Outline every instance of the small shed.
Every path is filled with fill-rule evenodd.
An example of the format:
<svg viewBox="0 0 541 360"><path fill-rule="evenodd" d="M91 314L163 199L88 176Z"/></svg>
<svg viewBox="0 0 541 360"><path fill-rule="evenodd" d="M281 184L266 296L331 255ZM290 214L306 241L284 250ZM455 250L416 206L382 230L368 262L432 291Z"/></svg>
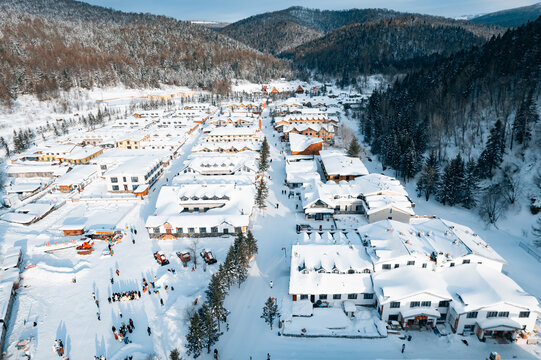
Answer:
<svg viewBox="0 0 541 360"><path fill-rule="evenodd" d="M75 236L84 234L85 230L85 224L84 222L81 222L77 223L73 223L64 225L61 227L61 231L63 231L64 236Z"/></svg>

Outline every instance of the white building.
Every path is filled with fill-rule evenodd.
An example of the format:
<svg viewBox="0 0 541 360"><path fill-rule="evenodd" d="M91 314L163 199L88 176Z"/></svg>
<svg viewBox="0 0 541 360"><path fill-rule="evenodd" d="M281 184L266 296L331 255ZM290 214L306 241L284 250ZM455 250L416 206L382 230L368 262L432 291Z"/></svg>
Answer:
<svg viewBox="0 0 541 360"><path fill-rule="evenodd" d="M289 291L293 301L301 301L308 300L313 304L320 301L329 306L341 306L344 301L349 301L356 305L371 306L375 304L375 300L370 275L372 268L372 264L363 247L343 245L292 245Z"/></svg>
<svg viewBox="0 0 541 360"><path fill-rule="evenodd" d="M106 171L104 175L107 185L108 192L135 192L139 186L152 186L163 173L163 160L159 157L152 155L142 155L129 158L116 164L114 167Z"/></svg>

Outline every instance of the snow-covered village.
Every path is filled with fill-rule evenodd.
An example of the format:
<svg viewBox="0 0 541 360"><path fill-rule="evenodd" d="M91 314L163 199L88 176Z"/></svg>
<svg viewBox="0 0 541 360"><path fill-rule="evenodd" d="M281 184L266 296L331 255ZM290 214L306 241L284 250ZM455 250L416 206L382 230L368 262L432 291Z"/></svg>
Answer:
<svg viewBox="0 0 541 360"><path fill-rule="evenodd" d="M137 85L124 82L69 86L54 90L54 96L16 90L0 72L0 82L10 93L0 112L0 359L120 360L239 359L251 360L316 359L541 359L541 217L541 136L539 76L516 108L498 97L507 107L486 103L480 120L473 105L466 105L470 122L449 124L446 112L427 115L416 126L404 118L424 115L426 102L407 105L408 82L421 84L414 67L391 74L385 70L327 76L278 69L273 55L257 55L256 75L239 76L205 85L204 80ZM66 0L49 0L50 11L14 2L0 1L8 21L22 9L55 22L55 6L70 6L96 23L125 16L123 22L153 15L124 13ZM200 21L186 26L187 31L240 36L235 25ZM275 15L280 22L285 12L305 27L308 8L290 8ZM541 19L509 32L517 39L541 28ZM464 20L450 20L454 26L478 26L477 31L501 29ZM450 25L441 19L419 14L443 29ZM11 64L4 57L0 40L0 63ZM274 77L272 70L288 74Z"/></svg>

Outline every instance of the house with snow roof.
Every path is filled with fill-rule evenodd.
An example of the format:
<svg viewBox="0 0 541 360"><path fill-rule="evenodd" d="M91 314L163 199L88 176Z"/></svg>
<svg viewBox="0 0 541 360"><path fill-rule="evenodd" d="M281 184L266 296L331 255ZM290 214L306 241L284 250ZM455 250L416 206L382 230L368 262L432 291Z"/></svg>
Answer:
<svg viewBox="0 0 541 360"><path fill-rule="evenodd" d="M364 214L370 223L382 219L391 219L407 223L414 214L413 209L414 204L410 201L406 191L396 179L378 174L369 174L350 181L342 181L338 183L331 181L323 184L319 179L304 184L301 195L302 205L307 219L321 220L331 218L333 214Z"/></svg>
<svg viewBox="0 0 541 360"><path fill-rule="evenodd" d="M358 247L350 245L321 245L312 244L308 245L292 245L289 287L289 293L293 302L300 301L308 301L312 304L335 307L339 307L345 302L350 302L355 305L364 306L374 306L375 300L370 275L372 271L372 265L363 247Z"/></svg>
<svg viewBox="0 0 541 360"><path fill-rule="evenodd" d="M302 186L306 183L310 183L318 180L321 178L317 172L317 166L315 160L311 157L298 159L300 156L290 156L286 161L285 167L286 175L286 182L288 187L292 189L298 188Z"/></svg>
<svg viewBox="0 0 541 360"><path fill-rule="evenodd" d="M215 154L212 156L200 156L194 157L186 163L186 166L179 172L185 174L195 174L204 176L225 175L234 175L239 173L243 173L251 175L255 177L258 168L255 157L256 156L242 155L231 156L226 154Z"/></svg>
<svg viewBox="0 0 541 360"><path fill-rule="evenodd" d="M455 333L466 335L475 334L481 340L490 337L501 337L512 341L523 336L534 329L540 309L538 300L533 296L526 293L519 285L506 275L483 265L471 264L451 269L442 272L443 279L447 285L447 289L452 297L451 305L448 316L448 321Z"/></svg>
<svg viewBox="0 0 541 360"><path fill-rule="evenodd" d="M294 133L313 137L320 138L328 143L332 143L335 129L333 125L325 124L302 124L298 125L287 125L283 127L284 140L289 141L289 136Z"/></svg>
<svg viewBox="0 0 541 360"><path fill-rule="evenodd" d="M99 166L102 170L104 165L107 169L103 175L107 184L107 190L110 192L127 192L134 193L144 188L146 192L158 179L162 175L164 167L163 158L155 155L151 153L143 155L122 158L118 157L112 166L103 163Z"/></svg>
<svg viewBox="0 0 541 360"><path fill-rule="evenodd" d="M375 271L388 270L405 267L414 267L429 270L439 270L445 268L451 268L469 264L477 264L486 266L500 273L506 261L480 237L467 227L437 218L416 218L409 224L391 220L386 220L362 226L357 229L363 243L367 246L367 251L373 262Z"/></svg>
<svg viewBox="0 0 541 360"><path fill-rule="evenodd" d="M342 150L328 150L320 151L320 158L321 164L326 180L331 180L336 182L344 180L349 181L361 176L367 175L369 173L365 166L359 158L347 156Z"/></svg>
<svg viewBox="0 0 541 360"><path fill-rule="evenodd" d="M399 322L405 327L411 328L429 326L435 326L437 322L442 322L446 320L452 298L448 291L447 286L439 272L427 272L419 268L410 266L400 268L390 271L377 271L372 275L373 287L376 299L377 310L382 320L388 322Z"/></svg>
<svg viewBox="0 0 541 360"><path fill-rule="evenodd" d="M182 184L178 186L163 186L158 196L155 214L147 218L146 225L151 237L192 237L217 236L223 234L247 231L254 202L255 191L253 185L223 184Z"/></svg>
<svg viewBox="0 0 541 360"><path fill-rule="evenodd" d="M323 143L323 139L318 138L314 137L291 133L289 137L290 150L292 155L318 155L322 149Z"/></svg>
<svg viewBox="0 0 541 360"><path fill-rule="evenodd" d="M211 130L209 134L205 137L203 141L210 142L234 142L243 141L263 141L263 136L260 131L258 127L218 127L212 130Z"/></svg>
<svg viewBox="0 0 541 360"><path fill-rule="evenodd" d="M232 153L237 153L245 151L251 151L256 152L260 151L261 147L261 143L257 141L235 141L231 142L227 141L217 141L215 142L202 142L196 145L192 148L192 152L196 153L201 152Z"/></svg>

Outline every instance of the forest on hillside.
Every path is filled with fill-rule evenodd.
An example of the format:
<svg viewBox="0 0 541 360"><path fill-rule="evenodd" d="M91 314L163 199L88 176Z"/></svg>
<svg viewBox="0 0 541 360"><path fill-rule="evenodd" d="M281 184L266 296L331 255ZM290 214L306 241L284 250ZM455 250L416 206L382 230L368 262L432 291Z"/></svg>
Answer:
<svg viewBox="0 0 541 360"><path fill-rule="evenodd" d="M9 105L19 94L32 93L43 99L53 96L60 90L65 90L75 87L90 88L94 86L109 86L121 84L128 87L158 87L162 84L183 85L210 89L221 92L228 91L233 78L262 82L271 78L291 75L290 67L271 56L259 53L244 45L203 27L165 17L140 14L128 14L67 0L25 1L1 0L0 8L0 102Z"/></svg>

